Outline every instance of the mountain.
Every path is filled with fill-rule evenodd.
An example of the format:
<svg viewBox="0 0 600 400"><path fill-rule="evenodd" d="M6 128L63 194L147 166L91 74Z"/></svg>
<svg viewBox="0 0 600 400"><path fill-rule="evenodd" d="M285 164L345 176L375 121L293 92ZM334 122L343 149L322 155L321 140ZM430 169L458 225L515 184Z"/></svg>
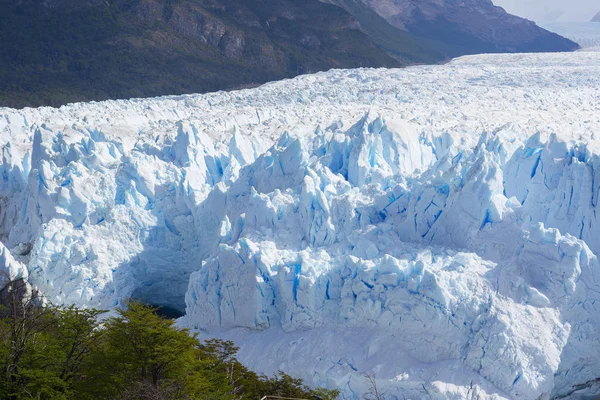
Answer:
<svg viewBox="0 0 600 400"><path fill-rule="evenodd" d="M448 55L453 56L476 53L562 51L570 51L578 48L575 43L538 27L534 22L509 14L502 8L494 5L491 0L325 0L339 5L349 11L359 20L364 7L374 11L394 26L410 33L412 37L431 40L442 45Z"/></svg>
<svg viewBox="0 0 600 400"><path fill-rule="evenodd" d="M109 1L95 0L0 0L0 105L14 107L49 105L56 106L75 101L112 99L212 91L257 85L265 82L333 68L389 67L440 62L454 56L479 52L572 50L576 45L520 19L511 17L481 0L483 5L443 6L438 13L421 4L408 16L398 13L400 3L346 0L336 0L334 5L312 0L113 0ZM389 15L383 5L394 4Z"/></svg>
<svg viewBox="0 0 600 400"><path fill-rule="evenodd" d="M591 22L600 22L600 12L599 10L598 14L594 15L596 16L592 18Z"/></svg>
<svg viewBox="0 0 600 400"><path fill-rule="evenodd" d="M511 399L592 398L599 393L600 349L597 332L600 328L600 224L597 218L600 156L598 102L600 82L600 52L466 56L446 64L397 69L334 70L239 91L145 99L72 104L58 109L0 109L0 268L15 279L26 278L52 302L111 309L131 297L186 314L177 323L200 331L201 337L234 338L244 363L268 376L280 369L305 379L310 385L341 388L348 398L361 398L368 388L363 374L373 374L386 399Z"/></svg>
<svg viewBox="0 0 600 400"><path fill-rule="evenodd" d="M198 0L164 1L146 0L88 1L53 0L44 2L0 0L0 104L18 107L29 105L57 105L76 100L95 100L212 91L259 83L332 68L378 66L393 67L403 65L372 44L353 18L336 7L313 1L289 0ZM416 53L411 59L421 62L430 62L439 59Z"/></svg>

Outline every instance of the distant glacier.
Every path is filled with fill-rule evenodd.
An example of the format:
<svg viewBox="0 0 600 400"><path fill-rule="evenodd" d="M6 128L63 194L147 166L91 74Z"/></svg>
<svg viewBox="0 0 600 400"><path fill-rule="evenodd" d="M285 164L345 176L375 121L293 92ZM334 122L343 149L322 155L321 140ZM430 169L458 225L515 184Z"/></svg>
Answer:
<svg viewBox="0 0 600 400"><path fill-rule="evenodd" d="M587 50L592 49L600 50L600 23L594 22L547 22L541 24L542 27L553 32L557 33L578 43L582 48Z"/></svg>

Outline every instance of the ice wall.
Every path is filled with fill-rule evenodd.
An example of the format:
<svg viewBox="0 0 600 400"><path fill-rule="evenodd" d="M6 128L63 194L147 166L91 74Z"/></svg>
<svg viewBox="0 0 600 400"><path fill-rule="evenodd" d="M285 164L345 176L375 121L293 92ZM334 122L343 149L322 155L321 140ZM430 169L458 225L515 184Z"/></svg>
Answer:
<svg viewBox="0 0 600 400"><path fill-rule="evenodd" d="M600 345L592 327L600 324L596 303L600 298L600 266L595 254L594 182L588 178L594 175L596 159L577 144L560 142L552 135L543 144L537 134L514 150L515 131L508 129L482 135L476 147L467 150L456 146L451 134L432 142L410 139L420 137L407 126L388 126L384 119L368 115L345 134L331 134L331 141L310 152L287 136L240 173L240 179L219 195L226 206L223 214L224 238L217 250L190 279L184 323L203 330L213 328L263 330L274 329L289 333L314 329L370 329L378 334L367 346L379 347L394 336L398 353L424 363L448 363L484 381L509 398L538 398L568 389L574 369L581 382L596 380ZM395 382L393 377L411 373L409 368L400 368L391 361L397 353L378 355L385 365L383 386L400 396L414 392L413 381ZM333 383L354 393L364 390L364 383L349 374L327 374L336 365L328 359L314 384ZM361 370L370 362L368 356L346 367ZM353 341L337 350L353 354ZM295 361L290 354L285 364L291 368ZM411 151L398 151L399 144ZM589 218L583 230L581 219Z"/></svg>

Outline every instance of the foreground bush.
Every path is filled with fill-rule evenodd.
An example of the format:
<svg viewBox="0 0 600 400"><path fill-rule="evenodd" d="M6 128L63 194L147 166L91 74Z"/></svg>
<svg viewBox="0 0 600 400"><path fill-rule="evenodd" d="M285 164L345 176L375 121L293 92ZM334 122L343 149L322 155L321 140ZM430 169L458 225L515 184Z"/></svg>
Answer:
<svg viewBox="0 0 600 400"><path fill-rule="evenodd" d="M260 376L244 367L236 358L237 349L231 341L213 340L201 342L187 330L175 328L173 321L157 316L156 309L136 302L128 303L127 308L117 310L117 315L100 321L99 317L104 311L79 309L74 307L41 306L39 298L34 295L23 302L15 290L4 291L9 294L0 312L0 399L63 399L176 400L196 399L209 400L258 399L266 395L312 399L333 400L340 392L321 389L313 390L304 386L302 382L283 373L271 378Z"/></svg>

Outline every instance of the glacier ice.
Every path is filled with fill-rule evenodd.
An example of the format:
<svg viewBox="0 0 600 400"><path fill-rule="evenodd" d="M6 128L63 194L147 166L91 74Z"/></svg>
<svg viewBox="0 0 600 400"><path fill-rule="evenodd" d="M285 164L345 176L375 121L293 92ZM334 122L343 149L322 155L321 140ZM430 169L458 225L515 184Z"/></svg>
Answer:
<svg viewBox="0 0 600 400"><path fill-rule="evenodd" d="M593 49L597 50L600 49L600 27L598 23L594 22L571 22L556 21L552 22L545 22L541 24L542 28L549 30L574 41L586 50Z"/></svg>
<svg viewBox="0 0 600 400"><path fill-rule="evenodd" d="M346 399L357 399L367 388L363 374L374 374L388 398L533 399L597 393L600 389L600 309L599 225L595 217L600 189L600 147L597 136L600 125L600 52L587 51L570 54L490 55L463 57L442 66L423 66L397 70L334 70L235 92L69 105L63 107L16 110L0 108L0 269L13 278L27 278L53 302L112 308L130 296L186 312L178 323L201 331L201 335L235 339L242 361L268 375L281 369L304 378L310 384L342 388Z"/></svg>
<svg viewBox="0 0 600 400"><path fill-rule="evenodd" d="M11 253L4 245L0 243L0 287L4 287L8 281L13 281L28 278L28 272L26 266L14 259Z"/></svg>

